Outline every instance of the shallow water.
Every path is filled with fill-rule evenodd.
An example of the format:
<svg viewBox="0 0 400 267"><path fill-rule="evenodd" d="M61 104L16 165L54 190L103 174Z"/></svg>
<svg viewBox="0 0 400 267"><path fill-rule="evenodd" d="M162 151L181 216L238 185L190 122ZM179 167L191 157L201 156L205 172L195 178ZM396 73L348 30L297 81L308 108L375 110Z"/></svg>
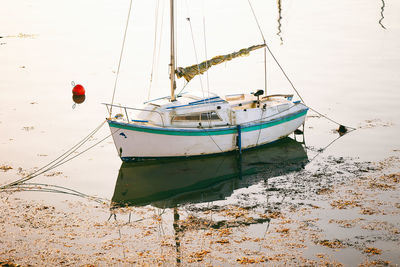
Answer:
<svg viewBox="0 0 400 267"><path fill-rule="evenodd" d="M234 205L238 207L257 205L262 209L266 192L289 192L275 198L286 197L286 206L294 205L308 194L307 187L321 188L315 177L327 181L327 186L335 186L359 177L366 168L356 162L381 161L391 156L399 157L400 147L399 71L400 61L400 3L395 1L319 1L305 0L300 2L290 1L252 2L269 46L297 88L306 104L340 123L358 129L331 143L339 136L335 130L338 126L310 112L306 122L305 137L297 136L299 144L290 139L246 154L240 159L235 155L194 160L132 164L121 164L111 139L106 140L75 159L43 175L34 178L31 182L61 186L117 203L137 206L150 205L160 208L171 208L176 206L195 211L203 206L218 205ZM0 109L0 165L13 167L8 171L0 171L1 185L10 182L50 162L73 146L101 123L107 115L106 109L102 104L111 100L129 2L92 1L5 1L0 12L0 37L0 88L2 95ZM247 2L207 1L196 3L182 1L178 6L178 13L184 16L178 19L178 66L184 66L196 63L189 24L184 18L190 16L199 60L205 59L203 29L207 29L207 57L230 52L262 42ZM156 1L134 1L127 41L118 82L115 102L128 105L140 103L148 98L154 36L154 9ZM210 90L224 94L264 87L262 52L256 52L252 56L236 60L210 70L208 75L191 82L189 89L207 88L207 76ZM23 199L41 201L62 208L64 200L78 202L83 200L72 195L26 191L14 194ZM154 98L168 94L167 58L160 58L156 65L150 96ZM294 93L274 62L268 55L268 93ZM326 248L322 250L339 262L354 266L364 260L362 252L352 259L354 245L338 255ZM390 241L383 235L369 241L386 249L385 258L394 263L400 263L393 246L399 240ZM83 84L87 92L86 101L73 109L71 81ZM356 240L349 234L339 235L331 223L321 220L318 225L329 238ZM264 235L266 221L249 225L245 230L255 238ZM84 147L89 147L108 135L110 131L105 126ZM391 203L400 203L398 192L378 195ZM389 218L378 214L376 219L398 224L398 215ZM168 50L167 28L163 32L162 53ZM121 182L122 177L139 181L133 188ZM309 177L299 184L287 178L288 174L294 177ZM155 177L147 188L155 191L137 190L146 187L146 177ZM164 177L171 177L176 180L169 189ZM160 3L160 11L167 12L167 5ZM313 257L320 248L308 249ZM327 203L317 199L315 205L323 206ZM357 171L351 171L347 165L354 165ZM139 193L144 195L139 202L136 198ZM345 158L344 163L336 161L341 157ZM317 216L324 217L327 209ZM392 171L399 172L398 164ZM270 158L270 152L279 156Z"/></svg>

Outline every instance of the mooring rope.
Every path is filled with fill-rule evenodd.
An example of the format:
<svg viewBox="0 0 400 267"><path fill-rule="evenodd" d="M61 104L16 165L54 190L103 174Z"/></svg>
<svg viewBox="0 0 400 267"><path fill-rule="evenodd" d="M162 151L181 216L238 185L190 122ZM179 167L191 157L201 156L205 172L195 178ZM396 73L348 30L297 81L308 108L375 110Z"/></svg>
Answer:
<svg viewBox="0 0 400 267"><path fill-rule="evenodd" d="M2 186L0 186L0 190L2 190L18 185L34 178L51 170L64 164L86 152L92 148L96 146L117 132L117 130L88 148L77 154L72 157L67 158L74 153L83 145L91 139L102 127L106 121L103 121L100 125L95 128L92 132L72 147L55 159L49 163L30 174L13 182L7 184Z"/></svg>
<svg viewBox="0 0 400 267"><path fill-rule="evenodd" d="M100 204L103 204L110 201L108 199L92 196L82 193L76 190L61 186L47 184L37 183L24 183L22 184L5 189L3 189L8 191L9 192L28 191L35 192L56 193L69 195L76 196L87 199L92 200Z"/></svg>

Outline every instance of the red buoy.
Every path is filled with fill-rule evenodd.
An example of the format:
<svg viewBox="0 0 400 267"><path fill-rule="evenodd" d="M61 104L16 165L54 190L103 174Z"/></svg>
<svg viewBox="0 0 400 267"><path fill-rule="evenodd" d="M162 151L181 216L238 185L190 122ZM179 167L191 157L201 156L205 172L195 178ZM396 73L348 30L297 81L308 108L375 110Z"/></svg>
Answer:
<svg viewBox="0 0 400 267"><path fill-rule="evenodd" d="M74 86L72 91L73 95L85 95L85 90L83 86L79 84L78 84Z"/></svg>

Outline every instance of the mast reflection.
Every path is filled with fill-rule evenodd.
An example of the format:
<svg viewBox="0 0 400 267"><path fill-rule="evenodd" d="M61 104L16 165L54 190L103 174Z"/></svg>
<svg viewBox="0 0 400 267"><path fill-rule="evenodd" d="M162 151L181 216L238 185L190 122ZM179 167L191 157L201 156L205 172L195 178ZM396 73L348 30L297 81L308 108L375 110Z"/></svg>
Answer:
<svg viewBox="0 0 400 267"><path fill-rule="evenodd" d="M283 43L283 38L281 34L282 33L281 29L282 25L281 23L282 17L282 11L281 0L277 0L278 14L278 20L277 18L278 26L278 30L277 34L279 37L281 41L281 46Z"/></svg>
<svg viewBox="0 0 400 267"><path fill-rule="evenodd" d="M379 21L380 26L384 29L386 29L386 28L382 23L382 22L384 18L384 14L385 4L384 0L380 0L382 1L381 12L380 11L381 17Z"/></svg>

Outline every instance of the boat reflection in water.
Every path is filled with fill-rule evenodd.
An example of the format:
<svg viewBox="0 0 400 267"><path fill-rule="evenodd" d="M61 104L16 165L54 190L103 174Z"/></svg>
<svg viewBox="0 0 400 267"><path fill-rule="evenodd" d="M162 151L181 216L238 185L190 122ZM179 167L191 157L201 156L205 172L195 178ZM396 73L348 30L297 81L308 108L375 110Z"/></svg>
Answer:
<svg viewBox="0 0 400 267"><path fill-rule="evenodd" d="M306 152L302 144L290 138L284 138L279 141L260 148L244 151L240 157L237 153L195 158L161 160L127 163L122 163L116 183L114 194L112 198L112 208L131 206L141 206L150 205L160 208L171 208L190 203L201 203L222 200L229 196L237 189L247 187L263 180L303 169L308 160Z"/></svg>

